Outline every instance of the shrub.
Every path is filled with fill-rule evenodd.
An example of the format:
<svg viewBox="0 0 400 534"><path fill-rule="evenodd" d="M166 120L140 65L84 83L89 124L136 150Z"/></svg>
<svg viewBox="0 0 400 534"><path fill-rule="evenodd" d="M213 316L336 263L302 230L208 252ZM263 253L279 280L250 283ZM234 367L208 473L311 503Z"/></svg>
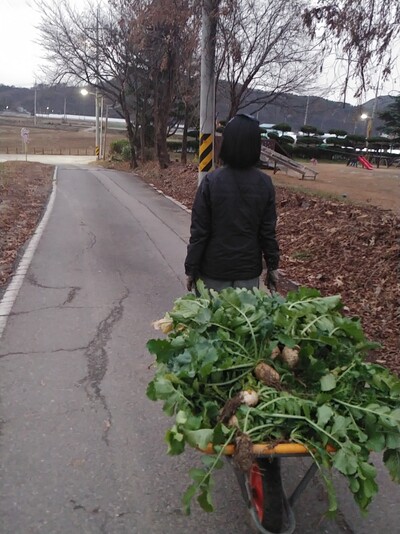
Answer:
<svg viewBox="0 0 400 534"><path fill-rule="evenodd" d="M168 149L171 151L179 153L182 152L182 141L178 140L168 140L167 143ZM194 153L198 152L199 146L199 142L198 140L188 139L187 142L187 151L190 153Z"/></svg>
<svg viewBox="0 0 400 534"><path fill-rule="evenodd" d="M131 159L131 148L129 144L130 143L126 144L122 147L121 156L124 162L125 161L130 161Z"/></svg>
<svg viewBox="0 0 400 534"><path fill-rule="evenodd" d="M121 139L113 141L110 144L110 153L111 155L116 154L122 155L124 147L128 146L129 148L129 141L126 139Z"/></svg>

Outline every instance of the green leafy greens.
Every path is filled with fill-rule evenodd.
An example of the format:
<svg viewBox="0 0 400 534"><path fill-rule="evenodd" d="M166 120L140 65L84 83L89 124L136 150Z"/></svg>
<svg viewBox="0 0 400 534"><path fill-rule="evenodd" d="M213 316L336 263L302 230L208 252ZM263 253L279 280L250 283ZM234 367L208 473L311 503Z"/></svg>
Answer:
<svg viewBox="0 0 400 534"><path fill-rule="evenodd" d="M222 466L223 447L244 434L254 443L286 441L305 445L320 469L327 488L330 513L337 509L335 492L330 477L332 466L347 477L350 489L361 510L365 511L378 489L375 479L377 471L368 458L371 451L383 453L383 460L393 480L400 483L400 380L384 367L364 361L368 351L378 346L365 338L359 319L343 315L340 296L322 297L318 291L306 288L288 294L286 298L276 295L271 296L257 289L250 290L229 288L219 292L209 291L199 283L200 297L190 294L178 299L162 321L162 330L168 334L166 339L152 339L147 342L148 351L156 356L156 372L146 391L151 400L161 400L166 414L175 418L175 422L166 434L169 454L182 454L186 444L203 450L211 443L215 454L202 456L203 467L190 470L192 482L183 497L186 512L190 512L190 503L196 495L200 506L207 511L213 511L211 496L213 470ZM238 405L235 411L236 423L233 427L221 419L221 412L227 402L246 389L256 391L259 399L256 406ZM280 375L279 387L263 384L254 376L254 369L262 361L274 368ZM294 370L279 358L272 358L274 348L284 346L299 349L299 360Z"/></svg>

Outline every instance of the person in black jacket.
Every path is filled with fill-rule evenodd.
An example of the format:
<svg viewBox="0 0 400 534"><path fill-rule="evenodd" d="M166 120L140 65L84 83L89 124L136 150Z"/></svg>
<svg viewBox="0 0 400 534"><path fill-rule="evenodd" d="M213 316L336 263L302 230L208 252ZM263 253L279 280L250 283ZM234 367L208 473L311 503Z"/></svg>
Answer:
<svg viewBox="0 0 400 534"><path fill-rule="evenodd" d="M270 177L254 166L259 162L261 147L261 139L258 121L247 115L238 115L229 121L224 130L220 154L220 158L224 165L205 176L198 188L192 210L190 237L185 264L188 292L193 289L197 280L202 279L207 287L219 291L227 287L242 287L249 288L258 287L261 272L263 256L267 267L265 282L268 287L276 290L279 259L279 248L276 236L276 223L275 190Z"/></svg>

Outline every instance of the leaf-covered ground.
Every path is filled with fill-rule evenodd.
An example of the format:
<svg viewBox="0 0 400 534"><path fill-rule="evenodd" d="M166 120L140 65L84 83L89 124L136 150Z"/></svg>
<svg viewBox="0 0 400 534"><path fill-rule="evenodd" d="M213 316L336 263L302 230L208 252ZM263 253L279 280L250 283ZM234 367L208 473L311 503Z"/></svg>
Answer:
<svg viewBox="0 0 400 534"><path fill-rule="evenodd" d="M358 205L277 186L278 236L282 255L280 269L285 278L298 284L319 289L323 295L340 294L349 314L360 317L365 331L369 338L382 344L383 348L371 356L400 375L400 258L399 253L400 217L392 211L370 206ZM197 188L197 168L193 165L183 166L176 163L163 172L151 164L138 170L143 179L190 208Z"/></svg>
<svg viewBox="0 0 400 534"><path fill-rule="evenodd" d="M52 166L37 163L15 162L0 163L0 294L13 271L15 263L22 248L34 231L41 217L51 189L53 170Z"/></svg>

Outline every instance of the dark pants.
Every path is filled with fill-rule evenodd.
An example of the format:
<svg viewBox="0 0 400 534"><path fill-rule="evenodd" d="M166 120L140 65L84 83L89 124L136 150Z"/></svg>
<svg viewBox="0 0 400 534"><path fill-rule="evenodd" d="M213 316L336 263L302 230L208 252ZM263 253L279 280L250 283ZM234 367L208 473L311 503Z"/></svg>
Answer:
<svg viewBox="0 0 400 534"><path fill-rule="evenodd" d="M217 291L221 291L223 289L230 287L236 288L240 288L253 289L254 287L259 288L259 277L253 278L254 279L228 281L224 280L218 280L206 277L201 275L200 278L208 289L213 289Z"/></svg>

